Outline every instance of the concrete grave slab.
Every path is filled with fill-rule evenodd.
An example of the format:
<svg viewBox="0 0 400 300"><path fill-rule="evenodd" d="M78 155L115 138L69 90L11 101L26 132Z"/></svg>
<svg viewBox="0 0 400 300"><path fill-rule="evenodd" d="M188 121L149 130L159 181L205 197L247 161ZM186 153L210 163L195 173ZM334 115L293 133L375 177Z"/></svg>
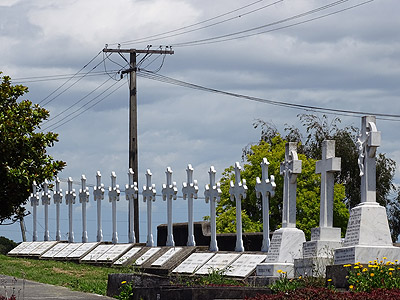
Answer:
<svg viewBox="0 0 400 300"><path fill-rule="evenodd" d="M80 262L87 263L96 263L99 258L109 250L113 247L113 244L100 244L87 254L81 259L80 258Z"/></svg>
<svg viewBox="0 0 400 300"><path fill-rule="evenodd" d="M208 261L214 256L214 253L200 252L196 253L193 253L172 271L174 273L187 273L191 274L196 272L197 271Z"/></svg>
<svg viewBox="0 0 400 300"><path fill-rule="evenodd" d="M239 253L218 253L213 257L198 270L197 269L196 274L207 274L212 270L222 270L227 268L233 261L237 259L240 255Z"/></svg>
<svg viewBox="0 0 400 300"><path fill-rule="evenodd" d="M58 243L58 241L46 241L44 242L28 254L31 256L40 256L48 250L52 248L52 247Z"/></svg>
<svg viewBox="0 0 400 300"><path fill-rule="evenodd" d="M45 242L33 242L26 247L20 251L18 252L18 256L30 256L28 255L43 243Z"/></svg>
<svg viewBox="0 0 400 300"><path fill-rule="evenodd" d="M7 255L12 256L18 256L20 252L34 242L23 242L21 243L17 246L7 253Z"/></svg>
<svg viewBox="0 0 400 300"><path fill-rule="evenodd" d="M130 249L135 244L115 244L105 253L97 259L97 262L113 263L115 261Z"/></svg>
<svg viewBox="0 0 400 300"><path fill-rule="evenodd" d="M68 243L66 243L60 242L40 256L40 259L52 259L57 253L61 251L66 247L68 246Z"/></svg>
<svg viewBox="0 0 400 300"><path fill-rule="evenodd" d="M253 272L254 272L256 268L260 263L266 259L267 255L263 254L264 255L254 254L243 254L231 264L229 266L226 273L227 276L237 277L241 277L244 278L248 276Z"/></svg>
<svg viewBox="0 0 400 300"><path fill-rule="evenodd" d="M119 266L123 266L128 265L131 261L132 263L131 259L143 248L139 247L134 247L127 251L127 252L114 262L114 265Z"/></svg>
<svg viewBox="0 0 400 300"><path fill-rule="evenodd" d="M79 260L92 250L98 245L101 243L96 242L92 242L90 243L79 243L78 242L79 246L73 250L69 255L68 253L67 259L72 260Z"/></svg>
<svg viewBox="0 0 400 300"><path fill-rule="evenodd" d="M75 250L83 244L81 243L68 243L68 245L52 257L54 258L52 259L61 260L66 260L69 254L73 252Z"/></svg>

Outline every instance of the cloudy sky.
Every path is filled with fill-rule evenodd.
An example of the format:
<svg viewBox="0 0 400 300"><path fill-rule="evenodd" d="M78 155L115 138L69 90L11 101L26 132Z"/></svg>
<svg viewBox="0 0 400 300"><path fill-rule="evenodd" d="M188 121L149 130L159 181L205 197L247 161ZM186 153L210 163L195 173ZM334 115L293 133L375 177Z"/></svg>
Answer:
<svg viewBox="0 0 400 300"><path fill-rule="evenodd" d="M115 171L121 188L127 183L128 154L128 85L126 76L121 80L116 72L126 68L126 61L116 53L109 56L102 53L103 47L145 49L149 45L154 49L172 45L175 55L145 57L140 67L176 79L214 89L272 100L326 108L386 114L399 114L400 34L399 3L395 0L349 0L345 1L323 0L238 0L234 1L222 0L185 1L181 0L57 0L0 0L0 71L12 77L13 82L26 84L31 92L25 97L50 109L52 119L41 128L59 133L60 142L50 151L55 158L65 160L69 166L59 175L64 180L70 176L78 183L81 175L85 173L89 184L94 184L96 171L101 171L104 185L109 186L111 171ZM139 187L145 183L144 171L151 169L158 194L165 179L165 168L170 165L181 196L182 181L186 179L185 169L189 162L194 166L194 177L199 183L201 197L208 179L208 170L213 164L220 175L225 168L240 160L243 147L258 140L260 132L251 125L257 118L273 123L281 131L286 124L300 125L296 114L311 112L197 90L149 79L138 73ZM382 133L381 150L400 164L399 118L383 117L376 122ZM121 193L118 217L118 230L121 243L127 241L126 201ZM166 222L166 205L159 196L153 210L153 227ZM111 240L111 208L106 195L103 205L104 233L106 240ZM96 219L95 204L91 197L88 216L89 240L96 239ZM187 222L186 202L179 198L174 204L174 222ZM16 240L21 240L18 226L1 226L0 234ZM195 201L195 219L200 221L209 209L202 198ZM75 241L81 239L80 206L77 202L74 217ZM141 200L141 243L146 239L146 209ZM360 115L341 116L343 125L360 125ZM63 238L67 232L67 206L63 204L62 210ZM43 237L43 207L39 206L39 240ZM54 204L50 209L50 228L55 229ZM32 233L32 220L30 215L26 220L29 240ZM395 182L400 183L400 176L397 172Z"/></svg>

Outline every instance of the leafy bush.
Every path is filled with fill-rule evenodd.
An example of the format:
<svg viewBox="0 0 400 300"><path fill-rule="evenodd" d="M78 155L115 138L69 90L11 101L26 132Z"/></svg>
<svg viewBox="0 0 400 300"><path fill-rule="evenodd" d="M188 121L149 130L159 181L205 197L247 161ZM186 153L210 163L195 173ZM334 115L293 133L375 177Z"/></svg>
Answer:
<svg viewBox="0 0 400 300"><path fill-rule="evenodd" d="M18 244L13 241L2 236L0 236L0 254L6 255L4 254L6 254L11 250L17 246L17 245Z"/></svg>

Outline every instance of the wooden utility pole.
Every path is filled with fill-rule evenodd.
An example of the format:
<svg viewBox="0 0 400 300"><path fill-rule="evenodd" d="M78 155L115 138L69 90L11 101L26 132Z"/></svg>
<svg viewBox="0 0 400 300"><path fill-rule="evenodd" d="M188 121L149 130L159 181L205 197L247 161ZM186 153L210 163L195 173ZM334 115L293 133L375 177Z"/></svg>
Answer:
<svg viewBox="0 0 400 300"><path fill-rule="evenodd" d="M138 150L137 127L137 95L136 72L137 74L136 58L137 54L174 54L174 51L170 50L152 50L148 49L144 50L130 49L114 49L104 48L102 52L119 53L130 53L130 68L122 72L122 74L126 73L130 74L129 88L130 92L129 107L129 168L132 168L134 174L133 176L134 182L138 182ZM134 207L129 207L130 212L134 208L134 230L137 244L139 241L139 213L138 196L134 201ZM130 217L128 222L131 222Z"/></svg>

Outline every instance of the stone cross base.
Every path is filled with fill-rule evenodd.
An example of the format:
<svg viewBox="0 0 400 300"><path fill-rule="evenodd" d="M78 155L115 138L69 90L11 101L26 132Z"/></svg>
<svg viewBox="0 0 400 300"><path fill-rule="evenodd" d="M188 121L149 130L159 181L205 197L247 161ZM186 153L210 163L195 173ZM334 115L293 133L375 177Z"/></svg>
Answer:
<svg viewBox="0 0 400 300"><path fill-rule="evenodd" d="M286 272L287 279L288 278L294 278L294 264L292 263L262 263L256 266L256 276L269 277L274 277L278 278L282 275L283 275L281 272ZM278 270L280 271L279 273Z"/></svg>
<svg viewBox="0 0 400 300"><path fill-rule="evenodd" d="M342 242L340 241L320 241L316 240L318 241L308 241L303 244L303 258L321 257L328 258L333 258L335 249L342 247Z"/></svg>
<svg viewBox="0 0 400 300"><path fill-rule="evenodd" d="M331 227L319 227L315 228L311 228L311 241L332 241L341 242L341 228Z"/></svg>
<svg viewBox="0 0 400 300"><path fill-rule="evenodd" d="M367 264L371 261L377 260L379 261L386 257L388 261L394 261L400 258L400 247L390 246L367 246L359 245L357 246L353 246L340 248L335 250L334 261L334 265L345 264L353 264L359 262L363 264Z"/></svg>
<svg viewBox="0 0 400 300"><path fill-rule="evenodd" d="M325 277L326 266L334 264L333 263L333 256L329 258L325 257L314 257L298 259L295 259L294 266L294 268L296 276L300 276L319 277Z"/></svg>

